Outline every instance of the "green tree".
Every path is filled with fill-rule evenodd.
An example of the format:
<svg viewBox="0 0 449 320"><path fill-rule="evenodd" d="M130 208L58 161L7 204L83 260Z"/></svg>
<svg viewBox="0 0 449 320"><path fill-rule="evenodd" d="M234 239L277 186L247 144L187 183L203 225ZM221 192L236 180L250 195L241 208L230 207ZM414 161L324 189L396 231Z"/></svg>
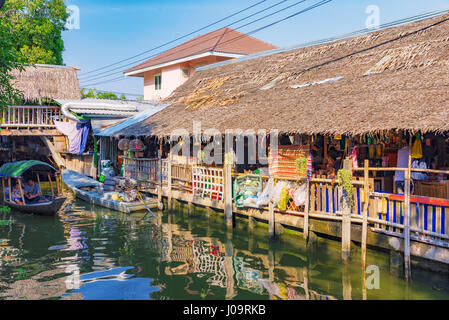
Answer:
<svg viewBox="0 0 449 320"><path fill-rule="evenodd" d="M120 97L116 94L111 92L103 92L96 89L95 88L91 89L82 88L81 90L81 94L83 98L91 98L106 99L118 100L120 99L125 101L126 97L123 93Z"/></svg>
<svg viewBox="0 0 449 320"><path fill-rule="evenodd" d="M5 25L12 22L15 33L20 37L14 46L20 58L20 62L32 64L48 64L63 65L62 53L64 49L64 44L62 38L62 31L64 31L66 22L69 15L64 0L8 0L5 4L3 10L8 10L11 8L22 8L10 12L8 19L1 19L0 24Z"/></svg>
<svg viewBox="0 0 449 320"><path fill-rule="evenodd" d="M23 97L22 93L14 88L12 84L13 77L10 72L15 69L19 70L23 70L23 66L21 62L21 54L15 50L15 46L18 40L18 36L16 32L14 22L7 18L15 11L21 8L17 6L9 6L8 8L4 7L0 8L0 88L0 108L2 108L12 104L18 103Z"/></svg>

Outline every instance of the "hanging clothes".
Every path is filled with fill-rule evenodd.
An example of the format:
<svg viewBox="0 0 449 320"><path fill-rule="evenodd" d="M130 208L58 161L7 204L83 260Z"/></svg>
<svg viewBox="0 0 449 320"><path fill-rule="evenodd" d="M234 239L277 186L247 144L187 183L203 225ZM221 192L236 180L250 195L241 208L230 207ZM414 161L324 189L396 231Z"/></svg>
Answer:
<svg viewBox="0 0 449 320"><path fill-rule="evenodd" d="M84 152L86 145L88 136L90 129L90 122L85 123L77 122L67 122L55 121L55 125L57 130L69 138L69 153L74 154L81 154Z"/></svg>
<svg viewBox="0 0 449 320"><path fill-rule="evenodd" d="M353 168L357 168L359 167L358 160L358 147L356 146L352 148L352 153L351 151L352 156Z"/></svg>

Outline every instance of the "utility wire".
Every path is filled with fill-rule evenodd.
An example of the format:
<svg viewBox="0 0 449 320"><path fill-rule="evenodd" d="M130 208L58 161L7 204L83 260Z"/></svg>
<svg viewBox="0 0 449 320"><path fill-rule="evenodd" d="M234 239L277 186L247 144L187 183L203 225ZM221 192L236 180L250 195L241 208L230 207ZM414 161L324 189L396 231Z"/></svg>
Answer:
<svg viewBox="0 0 449 320"><path fill-rule="evenodd" d="M125 71L121 68L127 67L157 56L161 53L159 53L150 57L146 57L130 63L126 65L115 68L97 75L91 76L86 79L81 79L81 81L89 81L96 80L117 74L119 72L110 72L116 70L120 70L120 72ZM238 30L260 21L267 18L305 2L306 0L301 0L281 9L257 19L247 23L235 28L235 30ZM164 58L177 54L186 50L190 48L195 47L201 44L209 41L213 39L219 39L222 35L220 34L215 36L209 37L197 43L193 44L189 46L176 51L176 50L168 54L164 55ZM256 15L261 12L269 9L286 1L284 0L272 6L250 16ZM232 23L227 26L228 27L242 20L245 20L246 18L238 20ZM240 36L239 35L237 40L244 37L249 34L244 34ZM192 54L198 54L204 52L202 50ZM103 74L103 76L99 76ZM333 0L326 0L331 1Z"/></svg>
<svg viewBox="0 0 449 320"><path fill-rule="evenodd" d="M143 52L131 57L121 60L117 62L88 72L83 75L85 75L93 73L97 71L105 69L111 66L113 66L119 64L128 60L133 59L140 56L168 45L201 31L228 19L237 15L243 12L253 8L269 0L262 0L250 6L239 11L219 20L212 23L206 26L196 30L163 44L156 47Z"/></svg>
<svg viewBox="0 0 449 320"><path fill-rule="evenodd" d="M119 72L115 72L111 73L111 71L120 70L120 72L123 71L123 68L131 66L143 61L150 59L159 55L166 51L162 51L155 54L138 59L124 65L119 66L115 68L98 73L96 72L92 75L86 77L87 73L80 76L81 80L88 81L94 80L103 77L97 77L101 75L106 74L103 78ZM282 0L268 7L258 11L245 17L231 23L223 27L230 27L240 22L248 19L254 16L271 9L279 5L288 1L289 0ZM221 35L210 37L200 42L199 44L215 39L218 39ZM125 62L134 58L141 55L141 54L131 58L125 59L120 62ZM160 46L147 51L146 53L157 49L161 47ZM183 51L191 47L188 47L178 51L177 52ZM109 66L106 67L101 69L109 68ZM111 66L118 64L116 63ZM92 71L88 73L92 73ZM294 4L297 5L298 3Z"/></svg>
<svg viewBox="0 0 449 320"><path fill-rule="evenodd" d="M236 37L230 39L222 43L223 44L230 43L238 40L248 35L253 34L260 31L279 23L292 18L301 14L309 11L328 3L334 0L321 0L313 5L306 8L286 17L264 26L251 31L249 33L240 35ZM304 2L307 0L302 0L285 8L279 10L273 13L266 16L268 17L299 4ZM88 86L106 83L109 81L107 80L93 84L86 85ZM121 77L115 78L110 80L113 81L121 79ZM260 18L254 21L255 22L259 21L263 18ZM168 56L179 52L174 52L166 56ZM197 53L192 53L194 55L202 52L198 51ZM252 23L252 22L243 25L246 26ZM197 46L197 44L191 46ZM186 49L180 50L182 51Z"/></svg>

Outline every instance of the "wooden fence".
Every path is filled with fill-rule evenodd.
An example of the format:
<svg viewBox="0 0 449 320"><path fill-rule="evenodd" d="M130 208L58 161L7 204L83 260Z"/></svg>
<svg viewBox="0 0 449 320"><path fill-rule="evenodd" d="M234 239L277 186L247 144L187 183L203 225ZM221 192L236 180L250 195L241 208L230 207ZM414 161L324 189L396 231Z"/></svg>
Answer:
<svg viewBox="0 0 449 320"><path fill-rule="evenodd" d="M15 128L51 128L55 127L54 121L63 121L63 117L61 113L61 109L59 107L37 106L10 106L1 110L1 122L0 126L6 128L10 127Z"/></svg>

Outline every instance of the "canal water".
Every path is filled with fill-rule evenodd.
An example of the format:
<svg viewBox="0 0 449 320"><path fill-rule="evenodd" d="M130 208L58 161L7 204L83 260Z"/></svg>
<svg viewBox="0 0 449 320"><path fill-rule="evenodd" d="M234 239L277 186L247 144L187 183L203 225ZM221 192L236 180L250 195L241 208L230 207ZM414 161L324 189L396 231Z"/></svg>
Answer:
<svg viewBox="0 0 449 320"><path fill-rule="evenodd" d="M43 217L12 212L0 214L0 299L130 299L134 300L153 299L279 299L299 300L370 299L449 299L449 279L444 275L428 271L413 270L413 282L407 285L403 279L400 256L368 250L369 272L362 276L358 249L354 247L352 263L345 267L340 262L340 242L318 238L307 246L298 233L286 231L278 241L270 243L267 239L267 226L260 224L250 231L245 220L238 220L236 229L231 233L227 232L222 216L218 213L195 209L189 213L185 207L178 206L169 212L165 211L153 218L143 212L131 215L123 214L92 206L71 197L67 208L56 217Z"/></svg>

